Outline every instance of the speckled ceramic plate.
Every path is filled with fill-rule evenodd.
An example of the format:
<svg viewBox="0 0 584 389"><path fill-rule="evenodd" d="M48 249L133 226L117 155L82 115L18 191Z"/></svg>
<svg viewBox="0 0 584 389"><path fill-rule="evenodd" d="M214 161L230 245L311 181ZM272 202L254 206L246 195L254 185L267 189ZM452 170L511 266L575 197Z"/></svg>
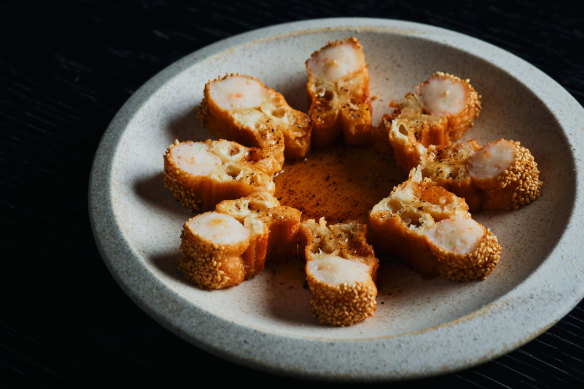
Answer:
<svg viewBox="0 0 584 389"><path fill-rule="evenodd" d="M465 368L504 354L536 337L569 312L584 295L584 263L582 259L584 142L583 109L558 83L518 57L477 39L435 27L399 21L361 18L314 20L275 26L232 37L197 51L164 69L137 91L114 118L97 151L90 183L90 213L95 236L105 263L126 293L158 322L196 346L242 364L278 373L317 378L372 381L428 376ZM518 211L476 214L476 219L497 234L504 251L498 269L483 282L457 283L439 279L425 281L397 262L382 262L379 275L378 311L374 317L348 328L331 328L319 325L309 311L310 292L304 288L303 266L299 261L268 269L255 278L227 290L203 291L185 282L176 269L182 225L191 215L178 205L162 185L163 153L174 140L204 140L209 136L196 119L195 107L201 100L205 82L231 71L252 75L283 94L294 108L306 110L304 62L310 54L328 41L355 35L362 43L369 66L376 124L392 99L398 99L437 69L469 79L482 96L483 110L473 129L467 134L482 143L501 137L518 140L532 151L539 165L544 183L542 198Z"/></svg>

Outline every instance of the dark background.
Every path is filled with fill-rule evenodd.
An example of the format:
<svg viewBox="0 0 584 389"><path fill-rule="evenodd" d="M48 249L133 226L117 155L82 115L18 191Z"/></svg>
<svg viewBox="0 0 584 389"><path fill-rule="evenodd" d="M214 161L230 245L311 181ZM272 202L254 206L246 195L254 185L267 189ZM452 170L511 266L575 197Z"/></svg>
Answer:
<svg viewBox="0 0 584 389"><path fill-rule="evenodd" d="M485 1L479 2L365 1L275 2L261 1L231 2L111 1L90 0L73 2L2 2L0 6L0 59L1 193L2 247L2 284L0 387L115 387L143 385L176 388L197 386L207 379L218 382L278 384L284 382L304 384L303 380L272 375L227 362L198 349L162 328L128 299L105 268L94 242L88 219L87 188L93 155L101 137L116 112L139 86L170 63L217 40L264 26L305 19L344 16L364 16L399 19L435 25L473 36L508 50L541 69L568 90L582 104L584 100L584 72L582 63L584 44L584 12L574 8L577 2ZM580 303L564 318L541 336L511 353L471 369L431 379L399 383L404 386L434 386L440 384L473 387L573 387L584 384L584 303Z"/></svg>

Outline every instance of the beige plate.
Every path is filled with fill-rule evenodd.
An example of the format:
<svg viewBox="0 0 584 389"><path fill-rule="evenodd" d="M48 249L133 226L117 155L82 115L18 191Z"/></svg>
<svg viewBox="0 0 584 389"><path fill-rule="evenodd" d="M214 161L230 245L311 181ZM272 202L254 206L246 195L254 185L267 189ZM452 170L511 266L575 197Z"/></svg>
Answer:
<svg viewBox="0 0 584 389"><path fill-rule="evenodd" d="M506 353L539 335L571 310L584 295L584 264L582 260L583 192L584 109L565 90L539 70L511 54L479 40L439 28L401 21L359 18L314 20L275 26L235 36L202 49L167 67L137 91L114 118L96 153L90 184L90 210L95 237L107 266L126 293L158 322L198 347L243 364L278 373L317 378L353 380L389 380L433 375L468 367ZM501 137L520 141L533 152L542 172L543 194L536 202L518 211L481 214L475 217L497 235L504 250L499 268L484 282L458 283L441 280L424 281L403 266L390 261L382 262L379 277L378 311L374 317L350 328L330 328L319 325L309 311L309 291L304 288L303 266L299 261L265 271L255 278L229 290L206 292L184 282L176 268L181 227L190 216L165 190L162 183L163 153L174 140L205 140L208 136L196 119L194 107L200 103L205 82L231 72L253 75L283 94L294 108L306 110L305 59L328 41L355 35L362 43L369 66L376 124L390 101L401 97L437 69L469 79L482 96L484 109L469 135L483 143Z"/></svg>

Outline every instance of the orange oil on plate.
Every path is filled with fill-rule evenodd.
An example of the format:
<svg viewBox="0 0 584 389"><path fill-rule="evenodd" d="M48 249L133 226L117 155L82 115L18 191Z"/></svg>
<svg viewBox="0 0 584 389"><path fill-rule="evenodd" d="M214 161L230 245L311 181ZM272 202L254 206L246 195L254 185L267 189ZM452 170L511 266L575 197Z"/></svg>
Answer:
<svg viewBox="0 0 584 389"><path fill-rule="evenodd" d="M378 202L389 195L393 187L406 179L407 175L397 167L392 156L383 155L375 151L373 147L350 147L342 145L335 145L326 150L312 150L304 160L286 162L283 169L275 178L276 189L275 196L280 200L281 204L297 208L303 213L303 220L311 218L317 220L321 217L325 217L328 223L336 223L352 220L366 221L370 209Z"/></svg>

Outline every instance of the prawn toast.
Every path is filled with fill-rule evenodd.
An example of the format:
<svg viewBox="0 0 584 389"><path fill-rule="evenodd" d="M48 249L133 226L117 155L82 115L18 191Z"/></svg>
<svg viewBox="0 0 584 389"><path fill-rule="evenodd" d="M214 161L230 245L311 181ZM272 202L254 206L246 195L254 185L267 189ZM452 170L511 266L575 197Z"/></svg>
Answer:
<svg viewBox="0 0 584 389"><path fill-rule="evenodd" d="M226 200L217 205L216 210L197 215L186 222L181 235L181 254L178 267L187 279L202 288L221 289L236 285L256 275L263 270L266 260L282 260L296 254L298 232L300 225L300 212L292 208L282 206L270 193L255 193L249 196L235 200Z"/></svg>
<svg viewBox="0 0 584 389"><path fill-rule="evenodd" d="M199 110L199 118L201 122L214 136L235 141L251 147L260 147L271 151L282 167L284 157L293 159L304 157L310 148L312 124L310 118L307 114L290 107L281 93L269 88L257 79L248 75L230 74L208 82L204 89L204 97Z"/></svg>
<svg viewBox="0 0 584 389"><path fill-rule="evenodd" d="M539 178L539 171L534 158L530 151L518 142L502 139L487 143L482 147L474 140L443 146L430 145L426 148L419 144L413 147L419 151L420 155L417 161L412 161L410 167L420 164L422 176L464 198L472 211L489 210L504 210L515 209L528 204L538 198L541 192L542 183Z"/></svg>
<svg viewBox="0 0 584 389"><path fill-rule="evenodd" d="M306 63L308 77L307 90L310 101L309 114L313 121L312 138L312 147L321 149L325 148L335 142L342 135L345 144L358 145L369 143L371 136L371 102L369 92L369 76L362 47L356 38L352 37L341 41L330 42L325 46L313 53Z"/></svg>
<svg viewBox="0 0 584 389"><path fill-rule="evenodd" d="M194 212L206 211L214 208L217 203L226 199L235 199L259 191L273 193L275 189L273 174L280 169L278 163L270 153L258 148L248 148L237 143L225 140L208 140L204 142L195 142L191 141L181 142L176 141L167 150L164 156L164 185L180 204L190 209Z"/></svg>
<svg viewBox="0 0 584 389"><path fill-rule="evenodd" d="M373 315L376 309L376 302L377 290L375 283L378 261L374 254L373 248L366 242L366 225L356 222L351 222L327 226L325 221L322 217L318 223L311 218L301 224L299 236L299 254L306 259L306 275L309 288L312 293L310 304L313 313L321 323L336 326L348 326L361 321Z"/></svg>
<svg viewBox="0 0 584 389"><path fill-rule="evenodd" d="M451 280L464 281L485 279L499 263L501 248L494 234L471 218L465 200L423 178L419 168L412 171L408 180L394 188L391 194L373 207L369 216L369 228L371 241L377 252L394 256L411 267L424 278L432 278L438 276Z"/></svg>
<svg viewBox="0 0 584 389"><path fill-rule="evenodd" d="M297 256L298 233L300 226L301 212L294 208L280 205L279 201L273 196L266 192L258 192L242 198L234 200L226 200L220 203L216 207L217 211L234 217L252 230L263 224L268 227L269 233L266 256L270 261L275 262L293 258Z"/></svg>
<svg viewBox="0 0 584 389"><path fill-rule="evenodd" d="M407 93L401 102L391 102L394 112L383 116L380 126L377 130L379 140L383 146L387 141L388 135L390 144L394 150L397 164L403 167L411 165L419 156L418 150L411 145L421 144L426 147L430 145L447 145L457 140L473 125L481 110L480 97L468 81L446 73L436 72L427 80L418 85L413 92Z"/></svg>

